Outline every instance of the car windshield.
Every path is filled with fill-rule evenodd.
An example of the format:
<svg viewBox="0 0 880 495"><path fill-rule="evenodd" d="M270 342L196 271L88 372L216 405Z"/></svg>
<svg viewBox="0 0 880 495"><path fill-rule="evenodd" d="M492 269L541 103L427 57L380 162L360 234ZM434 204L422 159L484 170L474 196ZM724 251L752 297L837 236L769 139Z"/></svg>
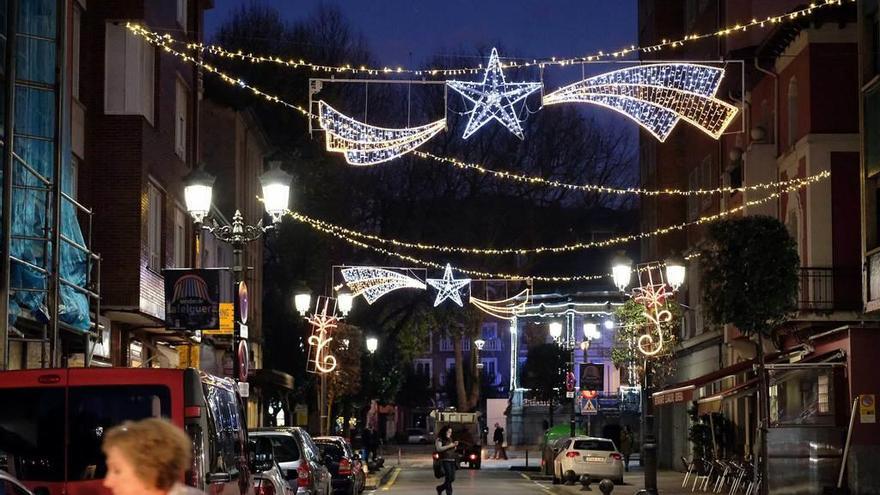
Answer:
<svg viewBox="0 0 880 495"><path fill-rule="evenodd" d="M575 450L608 451L615 451L613 443L607 440L575 440L572 449Z"/></svg>
<svg viewBox="0 0 880 495"><path fill-rule="evenodd" d="M292 462L300 460L300 450L294 438L288 435L267 435L271 441L275 460L279 463Z"/></svg>

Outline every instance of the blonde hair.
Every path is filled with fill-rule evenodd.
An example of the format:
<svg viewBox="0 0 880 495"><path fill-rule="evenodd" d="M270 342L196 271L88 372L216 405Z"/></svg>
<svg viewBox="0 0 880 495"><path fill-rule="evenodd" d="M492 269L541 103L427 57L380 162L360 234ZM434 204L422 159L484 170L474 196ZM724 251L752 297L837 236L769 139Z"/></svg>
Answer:
<svg viewBox="0 0 880 495"><path fill-rule="evenodd" d="M150 418L138 421L127 421L109 430L104 437L102 449L105 454L112 448L117 448L126 460L130 462L138 478L146 484L151 484L162 490L170 489L181 477L191 464L192 448L191 440L183 430L163 419Z"/></svg>

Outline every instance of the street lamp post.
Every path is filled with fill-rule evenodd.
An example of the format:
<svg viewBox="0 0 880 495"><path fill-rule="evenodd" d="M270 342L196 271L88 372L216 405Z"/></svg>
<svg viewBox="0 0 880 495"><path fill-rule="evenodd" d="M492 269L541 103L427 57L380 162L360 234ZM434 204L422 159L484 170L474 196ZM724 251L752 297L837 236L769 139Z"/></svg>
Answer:
<svg viewBox="0 0 880 495"><path fill-rule="evenodd" d="M585 322L583 325L583 334L584 338L581 342L580 346L582 353L583 364L589 364L589 360L588 353L592 340L601 338L601 335L596 324L592 322ZM591 415L587 413L587 435L591 435ZM574 408L571 415L574 417Z"/></svg>
<svg viewBox="0 0 880 495"><path fill-rule="evenodd" d="M263 200L266 211L272 218L272 225L263 226L262 219L255 225L245 224L241 211L236 209L231 225L218 225L215 219L210 215L215 178L200 166L189 174L184 180L185 185L184 192L187 209L197 226L197 234L202 230L209 231L217 240L231 245L233 250L233 264L232 269L236 287L244 280L245 264L243 258L244 249L247 244L260 238L265 233L280 225L281 217L288 209L290 185L292 177L280 168L280 162L270 162L269 169L260 177L263 193ZM238 381L241 367L237 350L239 335L233 334L232 347L233 377Z"/></svg>
<svg viewBox="0 0 880 495"><path fill-rule="evenodd" d="M669 258L663 264L656 262L641 264L637 269L639 285L631 290L631 297L646 306L651 324L655 326L656 341L649 331L645 340L649 344L642 346L643 338L639 339L638 349L645 359L645 371L643 401L643 425L644 489L636 493L654 495L658 493L657 486L657 446L654 431L653 405L651 399L653 374L652 357L661 351L664 343L661 324L671 319L671 313L665 307L667 297L672 296L684 282L686 271L683 260L679 258ZM612 275L615 285L625 293L632 276L632 260L622 254L618 254L612 262Z"/></svg>

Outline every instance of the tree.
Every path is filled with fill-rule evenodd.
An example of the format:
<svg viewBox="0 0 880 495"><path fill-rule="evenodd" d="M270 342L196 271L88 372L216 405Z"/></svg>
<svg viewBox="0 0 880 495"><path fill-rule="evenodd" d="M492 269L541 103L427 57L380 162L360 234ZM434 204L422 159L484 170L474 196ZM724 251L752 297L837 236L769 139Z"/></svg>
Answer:
<svg viewBox="0 0 880 495"><path fill-rule="evenodd" d="M621 375L623 381L635 381L630 386L641 382L644 377L645 365L645 356L640 353L635 343L640 335L644 333L649 322L645 314L647 307L631 299L615 311L615 318L618 322L614 345L611 352L612 361L616 368L622 371ZM664 336L664 345L662 350L650 358L653 362L653 380L655 385L662 386L675 372L675 360L674 351L681 320L681 305L669 297L666 302L666 307L672 314L672 318L661 326ZM631 377L623 370L634 370L635 376Z"/></svg>
<svg viewBox="0 0 880 495"><path fill-rule="evenodd" d="M524 387L530 389L533 397L538 400L549 402L548 410L549 424L553 426L553 412L555 405L559 398L559 393L564 385L565 376L569 354L554 343L545 343L529 348L526 361L522 370L522 382Z"/></svg>
<svg viewBox="0 0 880 495"><path fill-rule="evenodd" d="M722 221L711 225L708 234L708 242L700 252L701 280L706 313L710 320L719 324L732 324L748 337L758 337L755 343L760 375L761 455L762 480L767 480L767 441L766 436L769 418L768 384L765 368L763 339L774 336L775 330L796 308L799 260L796 243L780 220L767 216L748 216L741 218ZM761 486L762 493L766 493L766 481Z"/></svg>

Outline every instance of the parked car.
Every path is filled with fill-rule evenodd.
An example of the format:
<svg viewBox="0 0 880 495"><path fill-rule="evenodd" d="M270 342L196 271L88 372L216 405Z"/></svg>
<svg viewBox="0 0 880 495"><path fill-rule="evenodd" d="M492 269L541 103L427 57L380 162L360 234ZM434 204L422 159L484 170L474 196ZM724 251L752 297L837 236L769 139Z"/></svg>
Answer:
<svg viewBox="0 0 880 495"><path fill-rule="evenodd" d="M298 427L283 427L279 428L259 428L251 431L250 437L255 440L262 438L268 439L272 444L274 460L278 465L284 478L299 495L332 495L332 484L331 475L317 445L313 441L312 437L303 429Z"/></svg>
<svg viewBox="0 0 880 495"><path fill-rule="evenodd" d="M274 450L271 440L267 437L252 437L249 441L252 457L254 490L256 495L296 495L296 489L286 479L280 467L274 457Z"/></svg>
<svg viewBox="0 0 880 495"><path fill-rule="evenodd" d="M623 458L612 440L603 438L579 436L557 440L553 447L556 454L553 464L553 483L557 484L566 479L572 471L577 478L585 475L596 480L607 478L618 484L622 484L624 471Z"/></svg>
<svg viewBox="0 0 880 495"><path fill-rule="evenodd" d="M425 430L416 428L411 428L406 431L407 437L407 443L412 444L427 444L433 442L433 435Z"/></svg>
<svg viewBox="0 0 880 495"><path fill-rule="evenodd" d="M19 370L0 372L0 404L15 404L15 407L0 407L0 464L32 491L52 495L89 493L102 495L110 493L102 484L107 468L101 448L104 432L127 420L161 417L186 430L193 442L193 462L186 483L205 492L242 495L254 495L246 424L241 400L235 382L192 369L106 368L64 368Z"/></svg>
<svg viewBox="0 0 880 495"><path fill-rule="evenodd" d="M333 490L336 495L358 495L363 491L366 483L366 477L363 464L359 456L354 452L350 443L342 437L334 436L313 438L327 463L327 468L331 471Z"/></svg>
<svg viewBox="0 0 880 495"><path fill-rule="evenodd" d="M34 495L34 493L30 491L20 482L13 477L8 473L0 469L0 495Z"/></svg>

